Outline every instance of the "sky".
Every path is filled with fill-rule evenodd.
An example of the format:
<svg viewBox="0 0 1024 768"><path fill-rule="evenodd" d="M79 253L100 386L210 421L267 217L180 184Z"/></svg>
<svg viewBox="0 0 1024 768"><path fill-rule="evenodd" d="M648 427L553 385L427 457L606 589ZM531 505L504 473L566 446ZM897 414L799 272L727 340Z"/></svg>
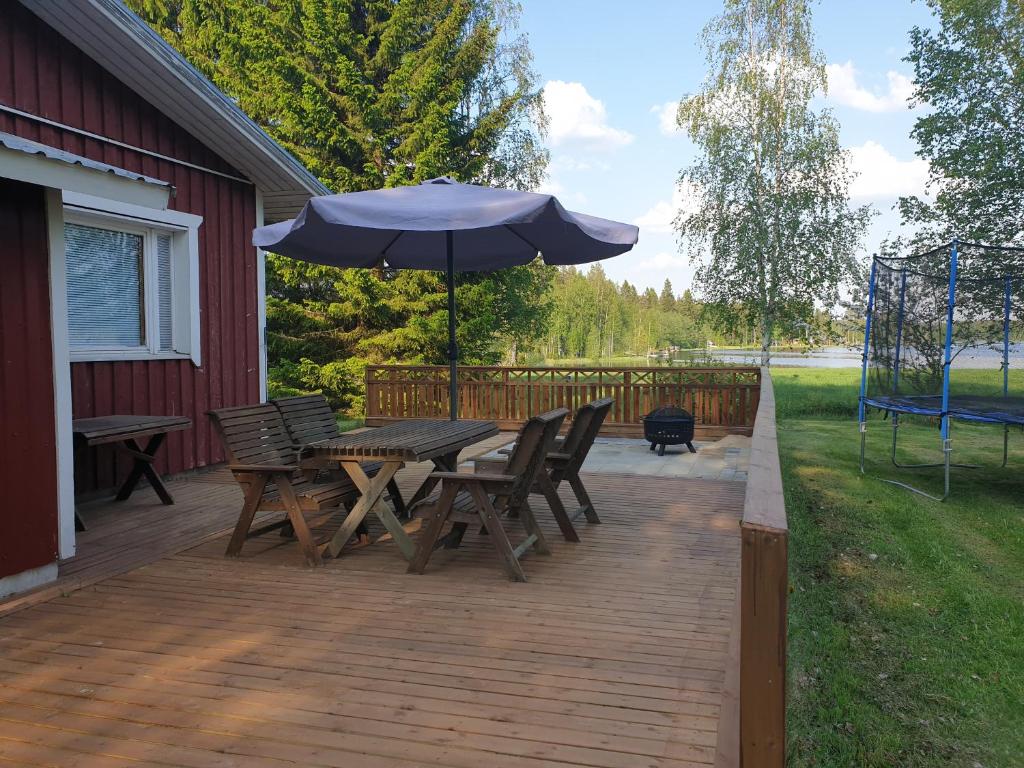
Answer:
<svg viewBox="0 0 1024 768"><path fill-rule="evenodd" d="M631 253L603 262L611 279L659 289L668 277L677 293L690 286L694 270L687 255L680 252L670 224L683 199L675 186L680 170L694 159L694 147L686 136L674 129L675 106L681 97L700 89L707 67L698 42L702 28L721 8L721 0L522 0L521 31L528 35L548 114L549 177L541 191L553 193L569 208L640 225L640 241ZM902 59L909 49L908 32L914 26L930 26L931 16L922 0L823 0L813 6L816 43L827 63L829 94L813 106L830 106L840 124L842 145L850 150L852 167L860 174L850 188L853 205L870 204L878 211L862 247L867 257L886 235L900 232L899 215L892 209L899 195L924 194L928 171L927 163L915 155L915 143L910 136L916 113L906 101L912 90L912 67Z"/></svg>

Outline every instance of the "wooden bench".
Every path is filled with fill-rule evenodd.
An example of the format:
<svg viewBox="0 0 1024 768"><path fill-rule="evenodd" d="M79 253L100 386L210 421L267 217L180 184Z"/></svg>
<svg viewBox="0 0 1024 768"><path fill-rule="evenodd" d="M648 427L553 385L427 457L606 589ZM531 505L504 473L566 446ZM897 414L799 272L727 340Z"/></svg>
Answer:
<svg viewBox="0 0 1024 768"><path fill-rule="evenodd" d="M568 410L561 408L531 418L523 427L512 453L502 471L493 473L445 471L432 473L430 477L441 484L440 496L419 506L417 513L428 520L408 569L409 573L423 573L434 550L443 543L457 548L470 522L482 524L511 580L527 581L519 559L531 546L537 553L550 554L550 549L528 503L529 492L543 471L545 457L549 452ZM527 534L525 539L513 548L501 521L501 515L506 513L522 522ZM453 527L448 537L442 539L441 532L448 521Z"/></svg>
<svg viewBox="0 0 1024 768"><path fill-rule="evenodd" d="M225 555L235 556L239 554L246 539L279 528L290 528L299 540L307 563L312 566L321 564L321 549L314 541L304 516L308 512L319 512L344 506L354 501L360 493L349 479L317 484L303 475L290 437L278 409L270 403L213 410L208 412L221 438L228 456L230 470L243 490L244 503ZM284 519L251 529L255 514L262 511L284 511L286 515Z"/></svg>
<svg viewBox="0 0 1024 768"><path fill-rule="evenodd" d="M316 443L340 437L342 433L338 429L335 414L323 394L311 394L277 399L271 401L279 411L295 450L300 453L306 447ZM398 518L406 517L406 509L404 501L396 482L392 478L387 485L387 492ZM336 479L347 477L336 461L322 461L322 467L333 471ZM368 476L374 476L382 466L382 462L364 462L360 465ZM304 468L313 467L315 463L307 459L302 462ZM363 525L356 533L361 536L365 534L366 529Z"/></svg>

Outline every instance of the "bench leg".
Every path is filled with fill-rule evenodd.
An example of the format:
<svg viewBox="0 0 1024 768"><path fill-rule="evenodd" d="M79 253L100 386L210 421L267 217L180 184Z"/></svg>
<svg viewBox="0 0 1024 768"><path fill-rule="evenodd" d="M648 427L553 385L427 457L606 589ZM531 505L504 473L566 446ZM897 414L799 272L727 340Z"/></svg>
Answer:
<svg viewBox="0 0 1024 768"><path fill-rule="evenodd" d="M441 532L450 514L453 503L460 485L456 483L450 483L442 486L441 496L433 506L432 514L416 545L416 550L409 563L407 573L423 574L432 554L441 539Z"/></svg>
<svg viewBox="0 0 1024 768"><path fill-rule="evenodd" d="M505 569L512 580L520 582L526 582L527 578L509 541L506 533L488 495L478 483L469 484L469 490L473 497L481 520L488 531L490 540L496 549Z"/></svg>
<svg viewBox="0 0 1024 768"><path fill-rule="evenodd" d="M288 517L295 534L299 541L304 553L307 565L312 566L322 565L322 561L302 511L301 506L291 484L290 473L276 473L274 479L283 503L287 511Z"/></svg>
<svg viewBox="0 0 1024 768"><path fill-rule="evenodd" d="M528 535L532 535L535 539L532 545L537 554L548 555L552 554L550 548L528 502L525 501L520 509L520 516L524 527Z"/></svg>
<svg viewBox="0 0 1024 768"><path fill-rule="evenodd" d="M570 519L553 483L545 470L541 470L538 474L536 483L544 496L566 541L579 542L579 536L572 524Z"/></svg>
<svg viewBox="0 0 1024 768"><path fill-rule="evenodd" d="M581 513L585 515L588 523L595 524L599 524L601 521L595 510L588 494L578 474L572 474L568 479L571 487L581 507L574 517L578 517Z"/></svg>
<svg viewBox="0 0 1024 768"><path fill-rule="evenodd" d="M234 530L225 552L226 556L236 556L240 553L263 495L267 481L266 475L260 474L254 476L245 494L244 503Z"/></svg>

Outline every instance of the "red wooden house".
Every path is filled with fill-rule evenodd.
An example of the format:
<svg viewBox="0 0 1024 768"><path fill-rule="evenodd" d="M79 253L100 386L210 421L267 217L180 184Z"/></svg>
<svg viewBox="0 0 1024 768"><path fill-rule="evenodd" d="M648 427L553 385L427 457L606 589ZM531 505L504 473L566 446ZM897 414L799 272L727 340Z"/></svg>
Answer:
<svg viewBox="0 0 1024 768"><path fill-rule="evenodd" d="M309 197L329 190L118 0L13 0L0 5L0 596L55 579L58 561L75 553L74 505L76 493L112 487L126 468L112 453L94 449L75 456L70 422L76 418L122 413L188 416L194 428L171 434L156 466L160 473L176 473L222 460L221 450L204 413L209 409L265 399L263 257L251 245L251 231L256 225L293 216Z"/></svg>

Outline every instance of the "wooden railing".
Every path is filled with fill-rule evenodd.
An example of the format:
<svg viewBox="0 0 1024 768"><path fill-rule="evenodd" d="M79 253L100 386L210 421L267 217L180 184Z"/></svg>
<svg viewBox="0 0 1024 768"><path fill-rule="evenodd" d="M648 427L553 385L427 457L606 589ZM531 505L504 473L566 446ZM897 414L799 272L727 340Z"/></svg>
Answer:
<svg viewBox="0 0 1024 768"><path fill-rule="evenodd" d="M734 735L731 744L719 742L719 765L738 765L742 768L783 768L785 757L786 656L788 585L788 526L784 500L777 440L774 393L770 373L764 368L761 378L761 394L753 433L741 531L741 557L738 611L738 648L731 652L738 655L738 690L723 701L723 726Z"/></svg>
<svg viewBox="0 0 1024 768"><path fill-rule="evenodd" d="M654 408L672 404L686 409L696 416L699 432L704 436L730 433L751 434L761 389L761 371L755 367L672 368L666 367L623 368L561 368L460 366L458 372L459 418L494 420L502 429L516 429L531 416L561 406L572 411L592 400L610 395L615 401L602 433L635 436L642 435L642 418ZM366 371L366 424L377 427L395 419L445 418L449 415L448 368L440 366L369 366Z"/></svg>

